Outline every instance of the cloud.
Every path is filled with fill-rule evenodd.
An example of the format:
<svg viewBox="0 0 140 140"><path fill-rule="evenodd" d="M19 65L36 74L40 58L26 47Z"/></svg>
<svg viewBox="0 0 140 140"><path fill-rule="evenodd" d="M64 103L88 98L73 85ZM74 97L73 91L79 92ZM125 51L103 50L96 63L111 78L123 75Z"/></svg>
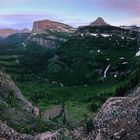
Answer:
<svg viewBox="0 0 140 140"><path fill-rule="evenodd" d="M129 19L129 24L138 25L140 25L140 17L134 17Z"/></svg>
<svg viewBox="0 0 140 140"><path fill-rule="evenodd" d="M66 24L68 24L74 27L79 27L77 26L85 25L89 24L92 20L92 17L91 19L89 18L73 17L69 16L66 18L61 18L56 16L44 14L3 14L5 15L0 15L0 28L12 28L19 29L27 27L31 29L32 27L33 22L39 20L46 19L62 22Z"/></svg>
<svg viewBox="0 0 140 140"><path fill-rule="evenodd" d="M77 17L79 16L72 17L70 16L64 19L57 18L56 20L62 22L66 24L68 24L74 27L83 26L83 25L87 25L92 22L93 19L91 18Z"/></svg>
<svg viewBox="0 0 140 140"><path fill-rule="evenodd" d="M107 10L112 10L126 12L127 14L136 15L134 16L140 15L140 0L96 0L97 3L101 5L101 7L105 8Z"/></svg>
<svg viewBox="0 0 140 140"><path fill-rule="evenodd" d="M2 28L6 27L4 28L19 28L17 29L27 27L29 28L32 28L32 25L35 20L38 20L48 18L46 17L50 18L49 16L41 14L6 14L4 15L0 15L0 20L1 18L0 23L0 27Z"/></svg>

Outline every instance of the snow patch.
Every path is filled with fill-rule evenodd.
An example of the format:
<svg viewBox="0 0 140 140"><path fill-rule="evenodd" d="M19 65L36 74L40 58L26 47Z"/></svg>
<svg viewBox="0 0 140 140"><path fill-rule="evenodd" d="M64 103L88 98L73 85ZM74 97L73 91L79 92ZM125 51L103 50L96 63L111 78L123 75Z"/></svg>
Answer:
<svg viewBox="0 0 140 140"><path fill-rule="evenodd" d="M65 87L64 86L61 82L60 85L61 87Z"/></svg>
<svg viewBox="0 0 140 140"><path fill-rule="evenodd" d="M109 37L111 35L107 34L100 34L104 37Z"/></svg>
<svg viewBox="0 0 140 140"><path fill-rule="evenodd" d="M56 81L52 81L52 84L57 84L57 82Z"/></svg>
<svg viewBox="0 0 140 140"><path fill-rule="evenodd" d="M140 56L140 47L139 50L136 54L135 56L138 57L136 56Z"/></svg>
<svg viewBox="0 0 140 140"><path fill-rule="evenodd" d="M122 63L123 65L128 64L128 62L124 62Z"/></svg>
<svg viewBox="0 0 140 140"><path fill-rule="evenodd" d="M90 53L93 53L93 50L90 50Z"/></svg>
<svg viewBox="0 0 140 140"><path fill-rule="evenodd" d="M126 59L123 57L119 57L120 60Z"/></svg>
<svg viewBox="0 0 140 140"><path fill-rule="evenodd" d="M20 63L18 58L17 60L16 58L16 63L19 64Z"/></svg>
<svg viewBox="0 0 140 140"><path fill-rule="evenodd" d="M98 37L98 35L93 33L90 33L91 37L92 36Z"/></svg>
<svg viewBox="0 0 140 140"><path fill-rule="evenodd" d="M124 40L125 39L124 36L120 37Z"/></svg>
<svg viewBox="0 0 140 140"><path fill-rule="evenodd" d="M26 43L23 42L22 44L24 48L27 46Z"/></svg>
<svg viewBox="0 0 140 140"><path fill-rule="evenodd" d="M53 29L49 29L53 32L55 31Z"/></svg>

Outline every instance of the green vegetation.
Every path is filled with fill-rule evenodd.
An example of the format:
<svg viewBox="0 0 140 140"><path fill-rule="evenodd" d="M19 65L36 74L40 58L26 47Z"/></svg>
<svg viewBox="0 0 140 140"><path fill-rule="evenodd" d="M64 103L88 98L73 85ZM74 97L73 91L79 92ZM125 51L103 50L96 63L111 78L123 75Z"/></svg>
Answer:
<svg viewBox="0 0 140 140"><path fill-rule="evenodd" d="M121 82L119 86L116 87L115 96L124 96L128 93L127 92L131 90L135 87L140 83L140 67L139 65L137 69L136 67L136 69L131 75L125 82Z"/></svg>
<svg viewBox="0 0 140 140"><path fill-rule="evenodd" d="M7 98L7 102L11 107L15 107L16 103L16 98L13 92L14 91L10 91Z"/></svg>
<svg viewBox="0 0 140 140"><path fill-rule="evenodd" d="M106 37L95 37L89 36L84 38L80 37L76 37L70 40L57 50L57 59L56 57L49 60L48 67L48 72L47 70L48 76L46 77L52 81L57 81L64 84L65 85L77 85L92 84L101 79L103 76L104 71L108 65L112 65L111 66L109 70L112 75L118 73L123 75L127 75L131 73L135 68L136 67L135 63L131 60L135 55L135 54L138 49L137 43L136 40L128 40L127 38L123 39L122 38L118 36ZM126 64L124 63L122 62L126 62Z"/></svg>
<svg viewBox="0 0 140 140"><path fill-rule="evenodd" d="M21 109L23 108L18 108L18 106L15 106L15 97L14 99L12 95L11 97L11 94L10 93L8 100L8 102L5 102L3 98L0 97L0 119L7 122L7 124L19 132L23 133L34 134L45 131L49 130L50 127L49 124L45 123L41 118L33 116L31 113L27 112L24 110ZM13 99L11 100L10 100L11 98Z"/></svg>
<svg viewBox="0 0 140 140"><path fill-rule="evenodd" d="M0 56L0 65L3 70L10 75L22 92L32 103L40 108L42 115L48 108L59 105L62 105L63 109L60 115L55 118L48 120L47 125L47 129L44 125L44 121L40 118L34 119L30 122L26 122L22 125L26 127L22 132L28 132L32 130L35 132L40 132L45 130L54 128L54 126L61 127L65 127L72 128L81 125L86 124L87 130L89 133L92 128L91 123L93 114L98 111L98 110L107 99L112 96L123 96L127 91L131 89L139 83L139 70L136 70L139 64L139 57L134 57L138 49L136 39L130 38L136 34L135 33L122 39L122 37L117 35L113 35L109 37L105 37L101 36L100 37L88 36L83 37L76 35L74 37L70 37L68 41L63 44L60 48L56 49L49 49L43 48L35 44L31 43L27 43L26 49L20 44L13 47L12 45L8 45L5 49L1 48L2 50ZM9 96L7 104L14 106L14 96ZM108 65L111 65L107 72L107 77L103 77L104 72ZM14 123L14 127L21 131L21 126L15 125ZM32 124L30 123L34 123L34 128L29 126L29 131L27 126ZM3 114L1 117L5 119Z"/></svg>

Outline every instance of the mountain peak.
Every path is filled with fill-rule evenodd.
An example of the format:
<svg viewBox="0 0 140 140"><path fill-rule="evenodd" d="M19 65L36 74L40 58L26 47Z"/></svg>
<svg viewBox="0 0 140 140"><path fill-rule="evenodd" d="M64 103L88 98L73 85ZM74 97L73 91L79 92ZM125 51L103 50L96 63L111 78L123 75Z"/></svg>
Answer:
<svg viewBox="0 0 140 140"><path fill-rule="evenodd" d="M23 29L19 32L26 33L30 33L31 32L30 29L26 28Z"/></svg>
<svg viewBox="0 0 140 140"><path fill-rule="evenodd" d="M110 25L106 23L102 17L98 17L95 21L90 24L90 26L99 26Z"/></svg>
<svg viewBox="0 0 140 140"><path fill-rule="evenodd" d="M41 21L36 21L33 23L33 27L32 32L35 33L40 33L44 32L45 29L59 30L63 31L67 31L71 29L72 29L72 27L66 24L54 21L48 20L39 20Z"/></svg>

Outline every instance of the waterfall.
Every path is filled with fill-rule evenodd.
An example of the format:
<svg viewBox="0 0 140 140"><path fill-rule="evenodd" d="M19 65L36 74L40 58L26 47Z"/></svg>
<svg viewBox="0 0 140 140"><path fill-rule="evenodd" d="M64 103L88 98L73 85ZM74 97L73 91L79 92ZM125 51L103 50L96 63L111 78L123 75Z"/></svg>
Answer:
<svg viewBox="0 0 140 140"><path fill-rule="evenodd" d="M107 74L107 72L109 69L111 65L108 65L105 70L104 72L104 76L102 77L106 78Z"/></svg>

